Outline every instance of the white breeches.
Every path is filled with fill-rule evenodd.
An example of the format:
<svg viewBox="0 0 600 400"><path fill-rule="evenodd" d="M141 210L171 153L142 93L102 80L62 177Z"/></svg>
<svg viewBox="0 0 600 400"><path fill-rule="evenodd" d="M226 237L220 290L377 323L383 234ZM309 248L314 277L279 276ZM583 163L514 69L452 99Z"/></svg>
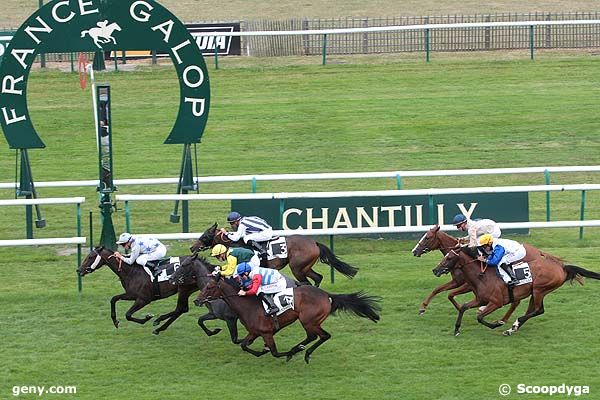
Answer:
<svg viewBox="0 0 600 400"><path fill-rule="evenodd" d="M154 261L162 259L166 254L167 250L165 246L163 245L162 245L158 247L152 252L147 254L143 254L139 256L136 260L136 263L142 266L145 266L148 261Z"/></svg>

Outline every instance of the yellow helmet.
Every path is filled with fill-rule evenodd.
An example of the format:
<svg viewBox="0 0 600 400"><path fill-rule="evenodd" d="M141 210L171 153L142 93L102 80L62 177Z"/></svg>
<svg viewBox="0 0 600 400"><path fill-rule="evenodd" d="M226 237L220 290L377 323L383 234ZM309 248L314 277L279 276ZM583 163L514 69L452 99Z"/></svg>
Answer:
<svg viewBox="0 0 600 400"><path fill-rule="evenodd" d="M227 247L226 247L222 244L218 244L214 246L211 251L211 256L216 256L224 253L227 252Z"/></svg>
<svg viewBox="0 0 600 400"><path fill-rule="evenodd" d="M491 234L484 234L479 238L478 243L479 246L490 245L492 244L493 240L493 238Z"/></svg>

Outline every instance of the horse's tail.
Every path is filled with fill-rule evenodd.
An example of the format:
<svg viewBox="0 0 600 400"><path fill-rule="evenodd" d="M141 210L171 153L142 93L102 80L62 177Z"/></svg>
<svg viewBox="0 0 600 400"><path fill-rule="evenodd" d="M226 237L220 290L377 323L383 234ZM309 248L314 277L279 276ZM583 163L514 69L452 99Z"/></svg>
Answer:
<svg viewBox="0 0 600 400"><path fill-rule="evenodd" d="M89 34L89 30L85 30L81 32L81 38L85 37L86 34Z"/></svg>
<svg viewBox="0 0 600 400"><path fill-rule="evenodd" d="M577 280L581 284L583 284L581 277L585 277L600 280L600 274L593 271L590 271L580 267L573 265L565 265L564 268L566 270L567 274L565 281L569 280L573 283L573 280Z"/></svg>
<svg viewBox="0 0 600 400"><path fill-rule="evenodd" d="M358 268L352 266L346 263L341 260L326 246L320 243L316 242L320 252L319 257L321 262L329 265L339 272L351 279L357 274Z"/></svg>
<svg viewBox="0 0 600 400"><path fill-rule="evenodd" d="M329 294L332 303L331 314L335 314L339 310L352 313L360 317L367 318L374 322L376 322L380 320L379 312L381 311L381 307L379 303L381 298L377 296L371 296L361 291L349 294Z"/></svg>

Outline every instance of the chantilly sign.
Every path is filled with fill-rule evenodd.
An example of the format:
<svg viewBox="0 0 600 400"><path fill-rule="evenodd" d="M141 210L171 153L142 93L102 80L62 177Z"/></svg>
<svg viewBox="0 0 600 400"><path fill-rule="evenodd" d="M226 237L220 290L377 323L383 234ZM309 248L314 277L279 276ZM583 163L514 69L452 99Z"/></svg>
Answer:
<svg viewBox="0 0 600 400"><path fill-rule="evenodd" d="M233 200L231 208L245 215L258 215L271 222L274 228L287 230L304 229L349 228L374 228L450 224L455 214L462 213L471 218L489 218L503 222L520 222L529 220L528 193L483 193L479 194L425 195L360 197L318 198L296 198L257 200ZM524 230L511 230L512 233L528 233Z"/></svg>
<svg viewBox="0 0 600 400"><path fill-rule="evenodd" d="M207 122L210 99L210 90L207 70L201 52L194 39L184 25L171 13L154 0L55 0L38 9L17 31L4 52L0 66L0 123L10 147L14 149L41 148L46 147L32 124L27 105L27 83L30 70L38 53L67 52L88 52L126 50L154 50L168 53L174 63L180 86L180 105L175 123L164 143L171 144L190 144L199 142Z"/></svg>

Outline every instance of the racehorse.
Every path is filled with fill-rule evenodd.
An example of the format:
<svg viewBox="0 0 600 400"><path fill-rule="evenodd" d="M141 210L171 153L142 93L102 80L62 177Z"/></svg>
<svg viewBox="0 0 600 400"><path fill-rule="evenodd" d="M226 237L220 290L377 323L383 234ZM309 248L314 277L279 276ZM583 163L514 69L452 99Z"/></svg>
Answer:
<svg viewBox="0 0 600 400"><path fill-rule="evenodd" d="M367 295L362 292L347 294L330 294L315 286L306 285L293 288L293 308L286 311L279 315L276 322L264 312L260 299L255 296L238 296L239 287L234 281L216 277L201 291L194 303L198 305L216 298L222 298L237 313L248 334L243 340L241 344L242 349L258 357L270 352L275 357L287 357L288 362L297 353L305 349L307 345L318 338L317 342L311 345L306 351L304 358L305 362L309 364L311 354L321 345L332 337L324 330L321 326L328 316L338 311L346 311L375 322L380 319L378 312L380 311L379 298ZM273 335L282 328L291 324L296 320L300 321L306 332L307 337L288 351L281 353L277 350ZM249 347L259 335L263 338L266 348L261 351L257 351Z"/></svg>
<svg viewBox="0 0 600 400"><path fill-rule="evenodd" d="M444 256L451 250L455 248L459 245L457 239L440 230L440 226L436 224L424 234L412 250L413 255L418 257L433 250L439 249ZM419 314L423 314L433 297L442 292L447 290L456 289L448 294L448 299L459 312L461 307L454 299L455 296L473 291L471 287L464 277L461 269L450 269L452 280L435 288L432 292L422 303L420 307ZM528 244L523 244L526 250L526 257L522 260L526 262L543 256L540 250ZM500 320L503 324L508 320L516 308L516 305L512 304L508 311ZM471 256L476 256L472 253Z"/></svg>
<svg viewBox="0 0 600 400"><path fill-rule="evenodd" d="M81 39L87 34L92 38L96 46L102 49L102 44L106 44L112 41L116 46L116 40L112 35L114 31L120 31L123 29L116 23L110 23L109 25L107 20L105 20L97 23L98 26L81 32Z"/></svg>
<svg viewBox="0 0 600 400"><path fill-rule="evenodd" d="M465 279L471 286L476 295L475 299L463 305L460 310L455 326L455 335L459 334L463 315L465 311L471 308L486 305L477 315L478 322L492 329L502 325L502 320L491 323L485 321L484 317L511 301L516 309L521 300L530 296L529 306L525 314L517 319L509 330L502 332L505 336L516 332L529 319L544 313L543 301L545 296L564 284L567 280L582 283L582 277L586 277L600 280L600 274L572 265L565 265L559 258L548 255L528 262L533 279L531 283L518 286L513 288L512 299L505 283L497 277L495 268L488 268L481 272L479 261L468 254L460 248L449 251L433 272L437 277L453 269L462 269Z"/></svg>
<svg viewBox="0 0 600 400"><path fill-rule="evenodd" d="M154 300L166 298L178 292L178 297L176 309L169 313L159 316L154 323L155 326L167 318L165 323L152 332L157 335L175 321L180 315L189 311L188 301L190 294L199 289L197 283L181 286L174 285L167 281L159 283L160 296L155 298L153 281L142 267L136 264L132 265L122 262L115 257L113 251L102 246L93 249L83 261L77 271L82 276L95 271L105 264L118 276L125 292L111 298L111 318L115 327L119 327L120 322L116 317L116 303L120 300L128 300L135 301L133 305L126 313L126 319L140 324L144 324L154 317L151 313L142 318L135 318L133 314ZM201 279L208 280L208 269ZM180 257L185 263L186 257Z"/></svg>
<svg viewBox="0 0 600 400"><path fill-rule="evenodd" d="M205 325L205 321L220 319L225 321L229 331L231 340L235 344L240 344L241 340L238 337L238 330L237 325L238 317L236 313L232 311L225 301L220 299L206 303L207 308L209 312L199 317L198 324L208 337L218 334L222 330L218 328L211 330ZM194 255L181 264L180 268L173 273L169 279L170 284L185 286L192 284L199 284L198 288L201 289L209 282L205 279L199 280L200 276L206 276L206 271L212 272L216 266L210 263L204 258L198 258L195 253Z"/></svg>
<svg viewBox="0 0 600 400"><path fill-rule="evenodd" d="M229 330L231 339L234 344L240 344L242 341L238 339L237 322L239 317L235 314L223 299L217 299L206 303L209 312L198 319L198 324L208 336L212 336L220 332L220 328L213 330L208 329L204 323L206 321L216 319L220 319L225 321ZM203 257L198 258L196 253L180 265L182 266L173 273L169 279L172 284L183 285L193 284L195 282L199 282L201 290L209 281L201 281L197 278L204 274L206 270L213 271L216 266L210 263ZM285 287L293 287L298 286L297 282L283 275L287 283ZM199 262L192 262L197 259Z"/></svg>
<svg viewBox="0 0 600 400"><path fill-rule="evenodd" d="M323 278L323 276L312 269L313 265L319 260L324 263L329 265L339 272L349 278L353 278L358 271L358 269L342 261L326 246L308 237L300 235L286 236L288 257L269 260L265 266L271 268L282 269L289 263L292 273L299 282L308 282L308 278L312 279L318 288ZM192 252L202 251L212 247L217 244L223 244L229 247L246 247L246 244L242 241L233 242L220 232L217 232L217 222L203 233L200 237L190 248Z"/></svg>
<svg viewBox="0 0 600 400"><path fill-rule="evenodd" d="M443 256L459 244L457 239L441 231L437 224L426 232L412 250L413 255L418 257L432 250L439 249ZM460 294L468 293L472 290L468 283L464 280L463 274L460 269L451 269L452 280L435 288L422 303L419 309L420 316L425 313L428 305L436 295L447 290L456 289L448 294L448 299L458 311L461 306L455 301L454 297Z"/></svg>

